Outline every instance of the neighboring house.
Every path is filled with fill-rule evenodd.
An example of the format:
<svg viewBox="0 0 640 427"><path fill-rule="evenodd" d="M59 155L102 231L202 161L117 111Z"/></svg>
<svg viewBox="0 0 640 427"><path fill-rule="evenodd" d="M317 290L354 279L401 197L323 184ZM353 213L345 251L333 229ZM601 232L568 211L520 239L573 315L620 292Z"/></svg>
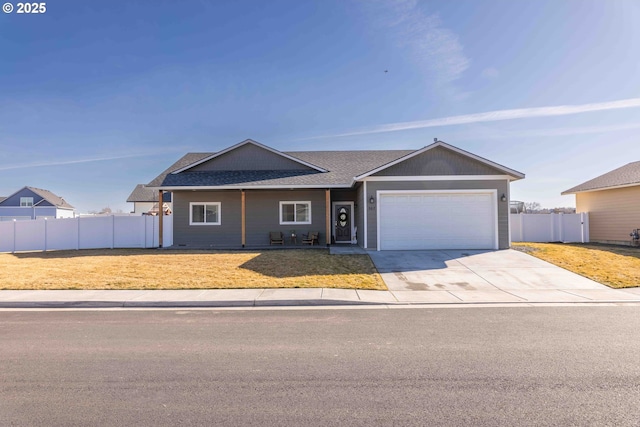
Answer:
<svg viewBox="0 0 640 427"><path fill-rule="evenodd" d="M74 207L69 204L62 198L47 190L30 187L25 187L0 201L0 221L15 220L24 220L42 218L74 218Z"/></svg>
<svg viewBox="0 0 640 427"><path fill-rule="evenodd" d="M640 160L621 167L578 185L561 193L562 195L575 194L576 198L576 213L589 212L589 234L591 242L595 242L619 244L629 244L632 230L640 228Z"/></svg>
<svg viewBox="0 0 640 427"><path fill-rule="evenodd" d="M158 211L159 190L150 188L143 184L138 184L127 199L127 202L131 202L134 203L134 209L133 213L142 215L147 214L157 215ZM165 214L170 214L172 211L172 199L170 191L163 193L163 206Z"/></svg>
<svg viewBox="0 0 640 427"><path fill-rule="evenodd" d="M232 248L270 245L269 232L283 232L286 244L293 244L290 233L320 232L319 244L355 243L364 248L374 250L411 249L503 249L509 247L509 182L524 178L523 174L440 141L418 150L280 152L250 139L216 153L188 153L149 183L148 187L173 193L173 245L179 246Z"/></svg>

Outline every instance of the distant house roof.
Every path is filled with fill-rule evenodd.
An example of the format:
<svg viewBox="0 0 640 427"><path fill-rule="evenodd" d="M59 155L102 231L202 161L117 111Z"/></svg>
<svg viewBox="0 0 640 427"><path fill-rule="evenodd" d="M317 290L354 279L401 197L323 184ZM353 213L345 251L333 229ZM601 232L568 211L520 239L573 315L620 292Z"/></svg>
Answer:
<svg viewBox="0 0 640 427"><path fill-rule="evenodd" d="M25 186L11 195L0 200L0 204L4 203L7 200L18 193L26 189L34 193L53 205L58 208L67 209L74 209L74 207L65 201L62 197L58 196L50 191L33 187Z"/></svg>
<svg viewBox="0 0 640 427"><path fill-rule="evenodd" d="M599 176L567 190L561 193L563 195L572 194L589 191L595 191L616 188L640 185L640 161L636 161Z"/></svg>
<svg viewBox="0 0 640 427"><path fill-rule="evenodd" d="M256 188L289 188L319 187L330 188L351 187L357 177L364 177L436 147L443 147L471 157L517 179L521 179L525 175L458 149L438 140L433 144L418 150L374 150L352 151L309 151L281 152L265 147L272 152L309 167L292 170L200 170L197 166L216 158L220 154L228 153L230 149L217 153L188 153L150 182L147 187L174 189L193 187ZM264 145L248 140L233 147L250 144L263 148Z"/></svg>
<svg viewBox="0 0 640 427"><path fill-rule="evenodd" d="M126 201L129 202L157 202L158 198L158 190L156 189L149 188L144 184L138 184L134 189ZM171 202L171 193L165 192L163 195L163 202Z"/></svg>

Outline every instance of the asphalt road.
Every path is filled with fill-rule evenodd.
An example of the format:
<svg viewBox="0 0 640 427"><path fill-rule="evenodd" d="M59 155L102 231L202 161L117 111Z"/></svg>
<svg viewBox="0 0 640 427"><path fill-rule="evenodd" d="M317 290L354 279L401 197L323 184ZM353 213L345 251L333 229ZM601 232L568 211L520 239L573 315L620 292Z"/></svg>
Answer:
<svg viewBox="0 0 640 427"><path fill-rule="evenodd" d="M265 310L233 311L209 310L0 312L0 426L75 426L252 425L271 426L393 425L556 426L640 426L640 306L598 307L517 308Z"/></svg>

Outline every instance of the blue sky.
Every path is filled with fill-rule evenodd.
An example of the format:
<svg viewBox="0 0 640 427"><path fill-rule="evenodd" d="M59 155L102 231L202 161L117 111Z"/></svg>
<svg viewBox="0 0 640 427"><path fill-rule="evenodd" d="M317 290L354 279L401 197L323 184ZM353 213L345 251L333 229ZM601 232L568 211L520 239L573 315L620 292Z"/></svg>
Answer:
<svg viewBox="0 0 640 427"><path fill-rule="evenodd" d="M640 2L633 0L483 0L430 1L386 0L261 1L257 0L99 2L60 0L47 2L44 15L0 14L0 195L6 196L26 185L48 189L65 198L81 212L104 208L132 210L125 200L137 183L146 183L188 151L217 151L249 138L280 150L422 148L436 138L527 174L527 179L512 184L512 198L554 207L575 205L573 196L560 196L560 192L640 157Z"/></svg>

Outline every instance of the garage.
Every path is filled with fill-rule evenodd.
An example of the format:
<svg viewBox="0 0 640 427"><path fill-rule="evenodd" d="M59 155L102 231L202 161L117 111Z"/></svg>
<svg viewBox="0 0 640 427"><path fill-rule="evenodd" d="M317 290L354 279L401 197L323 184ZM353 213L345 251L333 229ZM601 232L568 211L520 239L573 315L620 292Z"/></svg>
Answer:
<svg viewBox="0 0 640 427"><path fill-rule="evenodd" d="M495 190L464 190L448 191L414 191L378 192L378 246L379 250L467 249L498 249L497 218L497 195Z"/></svg>

